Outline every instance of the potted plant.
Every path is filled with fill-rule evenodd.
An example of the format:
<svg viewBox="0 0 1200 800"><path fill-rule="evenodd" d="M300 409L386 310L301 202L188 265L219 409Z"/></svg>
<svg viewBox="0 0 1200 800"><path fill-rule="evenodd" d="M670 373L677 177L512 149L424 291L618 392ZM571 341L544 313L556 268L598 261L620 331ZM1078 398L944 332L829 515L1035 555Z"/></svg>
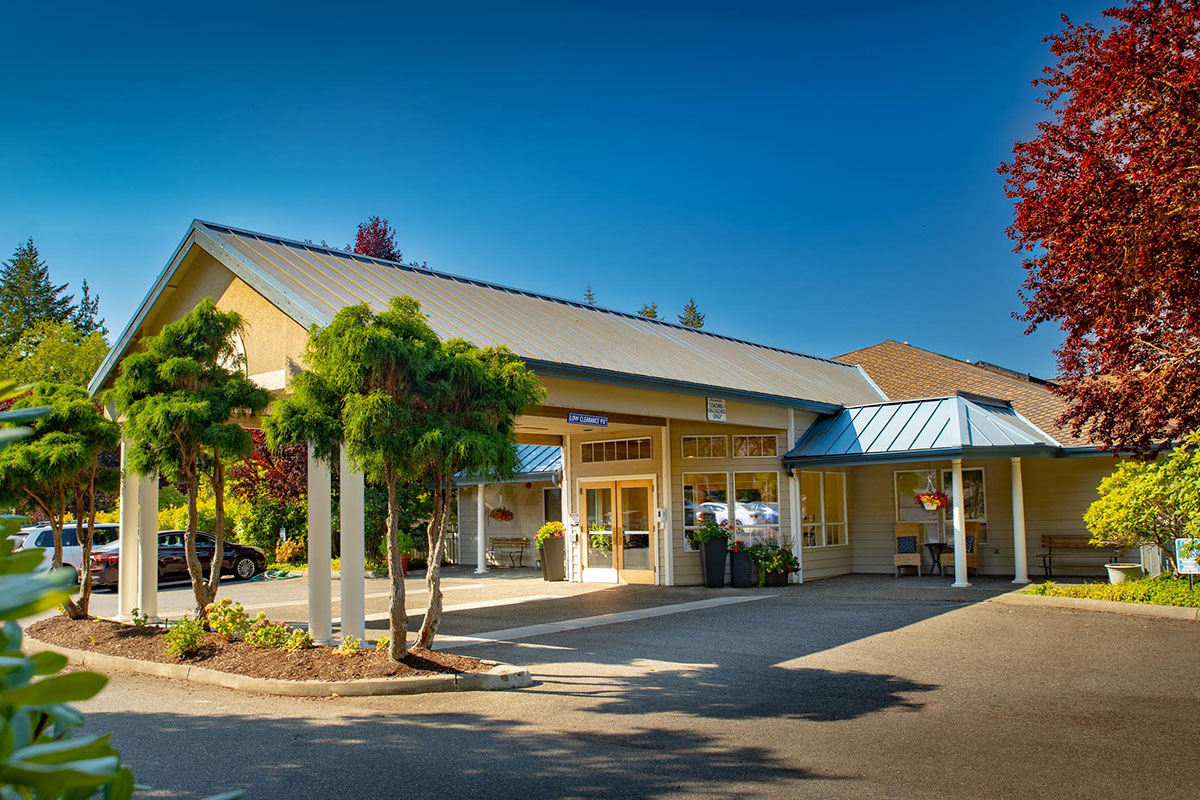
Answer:
<svg viewBox="0 0 1200 800"><path fill-rule="evenodd" d="M730 565L731 583L734 588L750 588L753 584L753 567L748 547L744 541L738 540L729 547L730 557Z"/></svg>
<svg viewBox="0 0 1200 800"><path fill-rule="evenodd" d="M565 581L565 538L566 526L560 521L549 521L535 533L535 544L540 552L540 558L544 581Z"/></svg>
<svg viewBox="0 0 1200 800"><path fill-rule="evenodd" d="M1142 565L1135 563L1106 563L1106 567L1108 574L1110 584L1116 584L1141 578L1143 570Z"/></svg>
<svg viewBox="0 0 1200 800"><path fill-rule="evenodd" d="M941 508L947 508L950 504L950 499L946 494L936 491L918 493L914 497L916 504L922 506L928 511L936 511Z"/></svg>
<svg viewBox="0 0 1200 800"><path fill-rule="evenodd" d="M750 558L758 568L758 586L786 586L789 573L799 572L799 562L789 549L770 543L758 543L749 548Z"/></svg>
<svg viewBox="0 0 1200 800"><path fill-rule="evenodd" d="M397 548L401 558L402 576L407 577L410 559L412 554L415 550L415 543L410 533L404 529L397 532Z"/></svg>
<svg viewBox="0 0 1200 800"><path fill-rule="evenodd" d="M727 523L718 523L710 518L691 534L693 544L699 547L705 588L718 588L724 585L728 541L732 537Z"/></svg>

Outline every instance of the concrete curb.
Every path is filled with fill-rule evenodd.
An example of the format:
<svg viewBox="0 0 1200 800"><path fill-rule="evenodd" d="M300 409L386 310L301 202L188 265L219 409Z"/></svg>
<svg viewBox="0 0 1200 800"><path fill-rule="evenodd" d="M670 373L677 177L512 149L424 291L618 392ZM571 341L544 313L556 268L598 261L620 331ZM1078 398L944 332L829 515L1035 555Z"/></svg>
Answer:
<svg viewBox="0 0 1200 800"><path fill-rule="evenodd" d="M1019 591L1002 594L992 598L988 601L1007 605L1058 608L1115 613L1135 616L1192 621L1200 621L1200 608L1170 606L1081 598L1034 595L1024 594Z"/></svg>
<svg viewBox="0 0 1200 800"><path fill-rule="evenodd" d="M31 651L45 650L62 654L72 663L103 672L114 671L149 675L255 693L295 697L372 696L421 694L439 692L504 690L532 686L532 679L527 669L496 662L488 673L480 673L365 679L342 681L298 681L245 676L194 666L156 662L66 648L40 641L26 634L23 638Z"/></svg>

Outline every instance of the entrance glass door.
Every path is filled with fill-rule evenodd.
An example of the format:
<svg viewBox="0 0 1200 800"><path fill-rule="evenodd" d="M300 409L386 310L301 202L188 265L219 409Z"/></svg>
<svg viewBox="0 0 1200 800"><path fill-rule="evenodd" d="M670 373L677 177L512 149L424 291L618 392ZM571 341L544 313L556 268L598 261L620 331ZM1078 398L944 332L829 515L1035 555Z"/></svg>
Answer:
<svg viewBox="0 0 1200 800"><path fill-rule="evenodd" d="M655 537L652 502L653 489L651 481L624 481L620 482L588 483L581 485L581 498L587 527L583 577L584 581L635 583L654 583Z"/></svg>

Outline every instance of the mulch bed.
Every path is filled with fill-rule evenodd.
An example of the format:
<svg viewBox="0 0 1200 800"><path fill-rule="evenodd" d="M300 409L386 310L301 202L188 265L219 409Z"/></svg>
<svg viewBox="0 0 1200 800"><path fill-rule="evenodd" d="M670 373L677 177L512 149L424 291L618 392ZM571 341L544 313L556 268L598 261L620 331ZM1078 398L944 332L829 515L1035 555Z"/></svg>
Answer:
<svg viewBox="0 0 1200 800"><path fill-rule="evenodd" d="M71 620L62 615L38 621L25 631L33 638L58 646L155 662L196 666L253 677L293 680L340 681L367 678L426 676L446 674L488 672L493 665L468 657L437 651L413 648L403 662L391 662L383 651L365 650L350 656L336 654L331 647L315 647L295 652L251 646L241 641L229 642L216 633L207 632L198 655L184 659L166 652L165 629L153 626L138 627L101 619Z"/></svg>

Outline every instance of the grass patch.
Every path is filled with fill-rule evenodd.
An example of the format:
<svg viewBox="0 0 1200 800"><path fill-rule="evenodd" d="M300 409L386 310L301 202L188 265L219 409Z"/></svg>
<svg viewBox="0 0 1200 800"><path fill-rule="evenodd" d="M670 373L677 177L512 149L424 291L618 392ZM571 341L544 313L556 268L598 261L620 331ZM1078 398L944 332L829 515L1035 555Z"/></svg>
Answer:
<svg viewBox="0 0 1200 800"><path fill-rule="evenodd" d="M1190 589L1186 579L1161 576L1122 582L1118 584L1092 583L1065 585L1048 582L1037 584L1026 589L1025 594L1047 596L1070 597L1184 607L1200 607L1200 583Z"/></svg>

